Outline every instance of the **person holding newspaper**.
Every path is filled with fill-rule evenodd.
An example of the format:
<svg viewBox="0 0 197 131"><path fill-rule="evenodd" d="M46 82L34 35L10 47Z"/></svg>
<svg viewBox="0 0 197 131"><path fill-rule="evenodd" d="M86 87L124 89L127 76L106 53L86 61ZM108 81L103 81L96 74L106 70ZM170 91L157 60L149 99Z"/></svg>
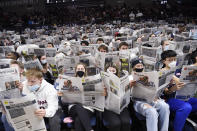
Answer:
<svg viewBox="0 0 197 131"><path fill-rule="evenodd" d="M129 107L125 107L120 114L118 114L112 111L105 109L102 116L103 116L104 122L104 123L108 123L108 126L107 124L108 131L129 131L131 127L130 118L131 120L128 108ZM110 72L119 77L119 70L117 66L115 65L110 65L106 68L106 72Z"/></svg>
<svg viewBox="0 0 197 131"><path fill-rule="evenodd" d="M39 107L40 108L35 111L35 115L38 117L44 118L46 124L46 121L50 121L49 122L50 131L60 131L60 118L58 115L58 99L57 92L53 86L45 80L44 81L42 73L40 70L36 69L29 69L31 70L27 70L26 75L27 80L23 82L23 86L22 93L23 95L27 95L31 93L34 93L37 98L37 100Z"/></svg>
<svg viewBox="0 0 197 131"><path fill-rule="evenodd" d="M93 131L93 128L91 126L91 119L93 116L95 112L95 110L88 106L86 106L79 104L69 104L68 107L68 113L71 117L72 118L68 117L64 118L64 122L74 122L75 131ZM87 76L86 73L87 72L86 67L83 63L78 63L75 69L75 75L76 77L85 78ZM64 85L70 85L72 88L72 82L68 81L66 81L65 80ZM63 96L63 94L62 92L58 92L59 97L60 96ZM62 103L64 107L67 103Z"/></svg>
<svg viewBox="0 0 197 131"><path fill-rule="evenodd" d="M45 55L41 56L38 57L38 58L43 68L42 73L43 71L43 78L49 83L53 85L54 83L54 79L52 75L50 70L49 69L49 64L48 64L46 59L47 59Z"/></svg>
<svg viewBox="0 0 197 131"><path fill-rule="evenodd" d="M175 113L174 124L173 122L173 127L175 131L182 131L183 128L187 118L189 116L190 112L194 112L197 111L197 102L195 98L192 98L187 101L185 101L178 99L175 98L176 92L176 91L181 90L184 86L188 86L184 84L186 83L180 82L180 79L176 76L174 75L168 88L165 89L164 93L164 97L169 105L170 106L170 110ZM164 51L161 55L161 58L163 62L164 66L162 69L162 71L169 71L176 67L176 52L172 50L166 50L168 51ZM194 57L194 62L195 62L194 66L196 63L196 57Z"/></svg>
<svg viewBox="0 0 197 131"><path fill-rule="evenodd" d="M134 107L135 111L142 115L146 117L146 123L147 131L158 131L158 121L159 123L159 130L162 131L168 131L169 120L170 110L169 112L169 107L165 102L164 100L159 98L155 98L154 101L150 102L146 102L137 100L134 101ZM141 59L134 59L132 62L132 67L134 72L143 72L144 68L144 65ZM134 86L136 82L137 81L131 81L130 84L132 86Z"/></svg>

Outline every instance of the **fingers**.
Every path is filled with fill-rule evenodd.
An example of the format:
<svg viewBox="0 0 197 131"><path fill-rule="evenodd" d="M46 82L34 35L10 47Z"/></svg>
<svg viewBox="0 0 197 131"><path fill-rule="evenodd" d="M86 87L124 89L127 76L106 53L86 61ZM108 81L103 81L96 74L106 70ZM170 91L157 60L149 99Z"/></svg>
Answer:
<svg viewBox="0 0 197 131"><path fill-rule="evenodd" d="M35 115L39 117L44 117L46 113L47 112L43 109L38 109L35 111Z"/></svg>
<svg viewBox="0 0 197 131"><path fill-rule="evenodd" d="M132 80L130 82L130 87L133 87L136 83L136 81Z"/></svg>
<svg viewBox="0 0 197 131"><path fill-rule="evenodd" d="M152 108L152 106L148 104L144 104L144 106L148 108Z"/></svg>
<svg viewBox="0 0 197 131"><path fill-rule="evenodd" d="M57 92L58 97L59 96L63 96L63 92Z"/></svg>

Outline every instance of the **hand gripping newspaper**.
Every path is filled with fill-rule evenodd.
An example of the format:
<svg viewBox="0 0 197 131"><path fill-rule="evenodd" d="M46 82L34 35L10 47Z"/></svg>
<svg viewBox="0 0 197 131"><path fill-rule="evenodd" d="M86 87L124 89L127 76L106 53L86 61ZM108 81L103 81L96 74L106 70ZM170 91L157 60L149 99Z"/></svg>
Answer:
<svg viewBox="0 0 197 131"><path fill-rule="evenodd" d="M155 98L159 98L162 93L163 92L165 88L167 88L170 82L170 74L168 73L153 71L151 72L145 72L139 73L135 72L132 74L135 81L136 81L136 85L133 87L132 92L132 98L133 100L142 101L149 103L153 101Z"/></svg>
<svg viewBox="0 0 197 131"><path fill-rule="evenodd" d="M19 74L19 70L16 68L7 68L3 69L0 69L0 80L1 78L0 85L1 85L0 90L0 99L2 99L17 98L21 96L21 95L20 91L17 85L18 82L19 84L20 79Z"/></svg>
<svg viewBox="0 0 197 131"><path fill-rule="evenodd" d="M44 122L43 118L40 118L33 113L38 109L38 104L37 104L35 95L31 94L28 95L20 98L5 99L1 100L4 110L5 108L7 118L10 123L14 129L16 131L46 131L45 123Z"/></svg>
<svg viewBox="0 0 197 131"><path fill-rule="evenodd" d="M104 111L105 101L105 96L103 95L104 91L104 87L100 74L95 75L90 77L81 78L77 77L73 77L61 75L60 76L58 82L59 80L59 92L60 90L63 94L62 98L62 102L67 103L78 103L83 104L83 105L92 107L92 108L100 111Z"/></svg>
<svg viewBox="0 0 197 131"><path fill-rule="evenodd" d="M105 108L118 114L120 114L123 109L130 103L130 88L129 83L128 72L126 71L122 71L124 72L124 76L120 78L112 73L110 72L101 72L101 75L104 82L105 86L107 89L107 95L106 99Z"/></svg>
<svg viewBox="0 0 197 131"><path fill-rule="evenodd" d="M176 98L180 98L181 100L181 98L186 99L193 97L197 91L197 66L188 65L184 65L182 68L181 76L180 77L180 81L185 83L185 86L181 89L177 91L176 92Z"/></svg>

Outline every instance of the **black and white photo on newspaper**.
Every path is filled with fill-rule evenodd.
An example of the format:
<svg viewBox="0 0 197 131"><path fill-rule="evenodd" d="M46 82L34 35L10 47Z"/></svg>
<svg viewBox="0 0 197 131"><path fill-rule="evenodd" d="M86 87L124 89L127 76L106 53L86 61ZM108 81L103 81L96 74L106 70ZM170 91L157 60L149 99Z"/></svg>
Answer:
<svg viewBox="0 0 197 131"><path fill-rule="evenodd" d="M44 124L44 119L39 117L35 115L35 112L38 108L38 106L36 98L33 93L28 95L20 98L4 99L2 99L1 102L6 113L7 118L8 120L11 124L14 129L14 130L19 131L36 131L34 130L46 131L45 122Z"/></svg>
<svg viewBox="0 0 197 131"><path fill-rule="evenodd" d="M108 72L101 72L101 74L104 84L107 89L107 94L105 108L114 112L118 114L130 103L130 89L129 82L128 73L127 71L123 71L125 75L120 78L112 73Z"/></svg>
<svg viewBox="0 0 197 131"><path fill-rule="evenodd" d="M63 102L68 103L77 103L84 104L84 105L92 107L94 109L101 110L99 111L104 111L105 102L105 98L103 94L104 92L104 87L100 74L99 74L92 76L88 76L84 78L74 77L62 75L59 76L59 91L63 93L62 100Z"/></svg>

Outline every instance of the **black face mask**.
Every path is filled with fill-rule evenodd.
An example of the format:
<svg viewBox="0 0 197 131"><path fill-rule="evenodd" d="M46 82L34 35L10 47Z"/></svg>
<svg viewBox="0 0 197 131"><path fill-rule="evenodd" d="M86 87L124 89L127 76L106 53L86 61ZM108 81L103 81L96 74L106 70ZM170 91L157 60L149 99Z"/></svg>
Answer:
<svg viewBox="0 0 197 131"><path fill-rule="evenodd" d="M77 76L82 77L84 76L84 72L82 71L77 71Z"/></svg>
<svg viewBox="0 0 197 131"><path fill-rule="evenodd" d="M143 70L143 68L136 68L135 71L138 72L142 72Z"/></svg>

